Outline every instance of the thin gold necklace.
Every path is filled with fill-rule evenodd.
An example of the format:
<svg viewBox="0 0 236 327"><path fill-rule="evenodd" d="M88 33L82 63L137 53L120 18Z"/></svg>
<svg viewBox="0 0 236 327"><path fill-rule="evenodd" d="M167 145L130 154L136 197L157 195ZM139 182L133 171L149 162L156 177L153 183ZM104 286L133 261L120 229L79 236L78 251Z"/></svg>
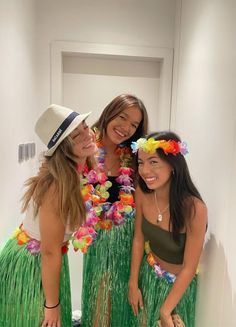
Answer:
<svg viewBox="0 0 236 327"><path fill-rule="evenodd" d="M116 165L118 162L119 161L115 161L109 168L104 162L105 169L106 167L107 174L108 176L112 176L112 170Z"/></svg>
<svg viewBox="0 0 236 327"><path fill-rule="evenodd" d="M169 204L161 211L159 208L157 200L156 192L154 190L154 195L156 207L158 211L157 222L158 223L162 221L163 219L163 215L167 210L169 208Z"/></svg>

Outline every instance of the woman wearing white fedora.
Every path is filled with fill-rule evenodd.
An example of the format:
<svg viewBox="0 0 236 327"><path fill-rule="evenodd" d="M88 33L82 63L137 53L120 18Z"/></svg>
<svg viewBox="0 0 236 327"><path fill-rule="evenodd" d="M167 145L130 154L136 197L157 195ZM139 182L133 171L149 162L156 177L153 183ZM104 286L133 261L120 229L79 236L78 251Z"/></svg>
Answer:
<svg viewBox="0 0 236 327"><path fill-rule="evenodd" d="M0 327L72 327L70 285L67 252L69 239L74 231L85 222L86 209L82 195L83 189L81 191L80 174L77 168L85 165L90 166L90 158L96 151L93 134L84 122L90 113L80 115L68 108L52 104L41 116L36 123L35 130L38 136L47 147L43 162L37 174L26 182L27 190L23 197L22 211L26 213L22 223L0 253Z"/></svg>

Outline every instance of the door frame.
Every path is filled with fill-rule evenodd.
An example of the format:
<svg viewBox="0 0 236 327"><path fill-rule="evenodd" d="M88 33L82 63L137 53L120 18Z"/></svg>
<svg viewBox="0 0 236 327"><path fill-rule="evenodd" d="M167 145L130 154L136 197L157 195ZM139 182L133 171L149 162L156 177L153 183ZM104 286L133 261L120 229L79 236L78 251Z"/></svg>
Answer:
<svg viewBox="0 0 236 327"><path fill-rule="evenodd" d="M62 104L62 100L63 90L62 86L63 68L63 55L81 55L90 57L92 56L98 58L109 58L122 60L122 59L150 61L155 61L160 63L160 88L158 94L158 127L161 129L166 129L170 127L171 111L172 82L173 62L173 49L168 48L150 47L145 47L111 44L89 43L76 42L56 41L51 42L51 82L50 99L52 103Z"/></svg>

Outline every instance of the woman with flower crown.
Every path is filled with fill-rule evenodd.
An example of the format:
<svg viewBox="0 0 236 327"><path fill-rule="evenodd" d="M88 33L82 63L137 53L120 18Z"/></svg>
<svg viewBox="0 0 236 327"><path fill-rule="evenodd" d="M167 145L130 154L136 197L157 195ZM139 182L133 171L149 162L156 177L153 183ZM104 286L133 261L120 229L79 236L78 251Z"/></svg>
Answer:
<svg viewBox="0 0 236 327"><path fill-rule="evenodd" d="M65 107L52 104L40 117L36 124L35 131L47 148L44 154L44 159L37 175L29 179L26 183L28 188L23 198L23 210L26 214L22 223L0 253L0 327L7 327L72 327L70 285L67 253L69 240L73 231L85 222L86 209L83 201L84 186L81 190L80 177L76 167L90 162L90 158L97 150L93 132L87 127L85 120L89 114L79 114Z"/></svg>
<svg viewBox="0 0 236 327"><path fill-rule="evenodd" d="M130 145L132 141L136 140L147 132L147 113L143 103L137 97L127 94L123 94L118 96L109 103L94 126L98 148L97 163L104 179L100 178L100 192L104 197L104 204L100 204L98 212L100 219L95 225L97 235L96 239L88 248L84 256L82 303L82 327L130 327L133 319L132 311L128 303L128 281L129 277L131 249L135 211L135 206L133 196L134 186L133 175L132 154L130 150Z"/></svg>
<svg viewBox="0 0 236 327"><path fill-rule="evenodd" d="M129 301L138 320L136 326L149 327L159 326L166 327L183 326L194 327L195 310L197 283L197 268L203 245L207 222L207 209L197 189L191 179L184 156L187 152L186 142L181 142L180 138L174 133L169 131L152 134L146 138L142 138L132 144L133 152L137 154L138 174L138 185L135 195L137 212L136 217L132 253L131 273L129 283Z"/></svg>

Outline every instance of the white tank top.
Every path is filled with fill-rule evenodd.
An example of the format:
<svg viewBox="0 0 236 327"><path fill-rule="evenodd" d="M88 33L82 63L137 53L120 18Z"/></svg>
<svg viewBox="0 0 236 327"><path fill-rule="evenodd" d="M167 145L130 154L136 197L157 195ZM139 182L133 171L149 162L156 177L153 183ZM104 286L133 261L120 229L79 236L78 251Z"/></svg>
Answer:
<svg viewBox="0 0 236 327"><path fill-rule="evenodd" d="M23 228L25 231L30 237L39 241L41 240L40 234L39 223L39 217L38 213L35 217L34 212L34 206L33 201L30 201L28 208L26 212L26 215L22 223L23 224ZM63 242L65 242L69 240L71 236L72 232L70 231L68 227L67 226L65 233Z"/></svg>

